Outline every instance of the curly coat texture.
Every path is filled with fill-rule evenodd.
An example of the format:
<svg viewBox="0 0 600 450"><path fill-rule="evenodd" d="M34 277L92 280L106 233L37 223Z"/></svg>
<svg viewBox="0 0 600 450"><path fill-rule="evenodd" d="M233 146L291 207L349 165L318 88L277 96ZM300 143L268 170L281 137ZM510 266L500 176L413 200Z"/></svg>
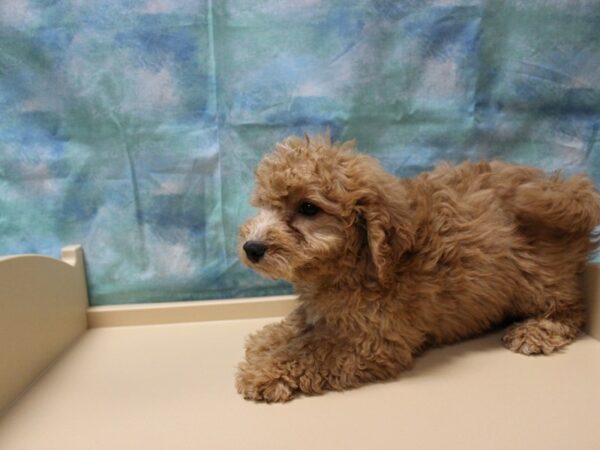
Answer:
<svg viewBox="0 0 600 450"><path fill-rule="evenodd" d="M499 162L464 163L456 166L445 164L412 179L399 179L384 171L375 159L355 152L352 143L332 144L327 136L288 138L262 160L256 171L256 188L252 202L260 212L240 228L240 255L243 261L264 276L292 281L299 295L299 307L280 323L269 325L248 338L245 361L239 365L235 386L245 398L269 402L288 401L299 393L310 394L353 388L371 381L393 378L412 365L413 358L426 347L453 343L481 333L508 320L516 321L502 338L508 349L524 354L551 353L575 339L584 321L580 274L597 243L592 231L600 222L600 199L592 182L583 176L567 178L546 175L538 169ZM266 254L254 263L241 248L250 239L266 245ZM320 209L315 215L303 215L298 207L307 201Z"/></svg>

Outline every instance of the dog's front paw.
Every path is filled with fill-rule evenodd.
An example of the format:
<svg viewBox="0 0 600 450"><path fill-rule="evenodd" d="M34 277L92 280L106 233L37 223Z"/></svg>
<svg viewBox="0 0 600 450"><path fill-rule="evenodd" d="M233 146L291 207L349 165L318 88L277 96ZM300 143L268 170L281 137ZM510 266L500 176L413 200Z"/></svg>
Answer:
<svg viewBox="0 0 600 450"><path fill-rule="evenodd" d="M238 392L246 399L258 401L273 402L285 402L293 399L297 388L277 370L270 370L266 367L262 367L250 364L246 362L242 362L239 366L236 378L236 387Z"/></svg>
<svg viewBox="0 0 600 450"><path fill-rule="evenodd" d="M255 358L263 357L271 351L275 347L275 343L271 342L269 339L268 326L258 332L251 335L247 338L246 343L245 355L247 362Z"/></svg>

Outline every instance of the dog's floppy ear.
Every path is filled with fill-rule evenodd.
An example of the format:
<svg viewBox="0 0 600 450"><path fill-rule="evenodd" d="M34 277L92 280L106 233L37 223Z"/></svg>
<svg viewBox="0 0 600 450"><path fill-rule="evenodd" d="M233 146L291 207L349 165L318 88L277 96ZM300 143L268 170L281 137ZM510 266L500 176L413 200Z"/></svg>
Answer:
<svg viewBox="0 0 600 450"><path fill-rule="evenodd" d="M395 269L402 255L413 247L415 235L413 221L408 207L405 189L399 183L397 179L382 169L376 161L370 158L365 158L358 162L361 167L361 173L355 175L360 179L360 186L355 193L357 195L355 205L356 211L361 218L366 230L369 252L379 280L384 285L390 285L393 281Z"/></svg>

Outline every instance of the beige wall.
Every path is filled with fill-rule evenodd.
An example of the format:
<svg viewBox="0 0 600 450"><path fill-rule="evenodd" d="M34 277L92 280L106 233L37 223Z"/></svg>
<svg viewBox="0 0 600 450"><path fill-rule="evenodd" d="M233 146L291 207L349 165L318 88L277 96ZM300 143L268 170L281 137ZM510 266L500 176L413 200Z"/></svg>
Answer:
<svg viewBox="0 0 600 450"><path fill-rule="evenodd" d="M586 272L586 279L585 283L586 287L586 297L588 309L588 322L586 328L586 332L598 340L600 340L600 264L590 264Z"/></svg>
<svg viewBox="0 0 600 450"><path fill-rule="evenodd" d="M30 255L0 258L0 412L5 408L67 347L86 330L87 290L82 250L78 245L63 249L62 261L47 257Z"/></svg>

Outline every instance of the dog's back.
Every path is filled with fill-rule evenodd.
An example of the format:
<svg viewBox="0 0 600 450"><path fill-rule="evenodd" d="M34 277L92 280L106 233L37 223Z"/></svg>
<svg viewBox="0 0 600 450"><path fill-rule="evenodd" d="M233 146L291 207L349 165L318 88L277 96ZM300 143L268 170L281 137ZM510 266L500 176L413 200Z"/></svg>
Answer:
<svg viewBox="0 0 600 450"><path fill-rule="evenodd" d="M443 283L446 287L435 302L456 302L454 311L436 325L433 335L437 343L446 343L469 335L478 328L483 329L506 313L515 317L532 318L507 332L505 342L511 349L525 353L548 352L569 342L579 330L584 318L580 276L591 254L599 245L593 231L600 223L600 198L592 182L584 176L564 177L546 174L538 169L495 161L488 163L464 163L456 166L441 164L433 171L421 175L414 180L428 203L429 227L415 263L426 266L430 257L444 249L443 267L452 275ZM552 339L544 337L545 333L552 335ZM544 344L533 345L535 340Z"/></svg>
<svg viewBox="0 0 600 450"><path fill-rule="evenodd" d="M548 175L539 169L497 161L474 163L468 162L455 166L444 163L438 165L434 171L424 174L423 178L441 184L453 190L460 196L469 195L483 190L492 189L501 200L505 211L514 215L516 221L524 226L535 226L565 233L589 236L596 226L600 225L600 197L592 181L582 175L563 177L558 174Z"/></svg>

